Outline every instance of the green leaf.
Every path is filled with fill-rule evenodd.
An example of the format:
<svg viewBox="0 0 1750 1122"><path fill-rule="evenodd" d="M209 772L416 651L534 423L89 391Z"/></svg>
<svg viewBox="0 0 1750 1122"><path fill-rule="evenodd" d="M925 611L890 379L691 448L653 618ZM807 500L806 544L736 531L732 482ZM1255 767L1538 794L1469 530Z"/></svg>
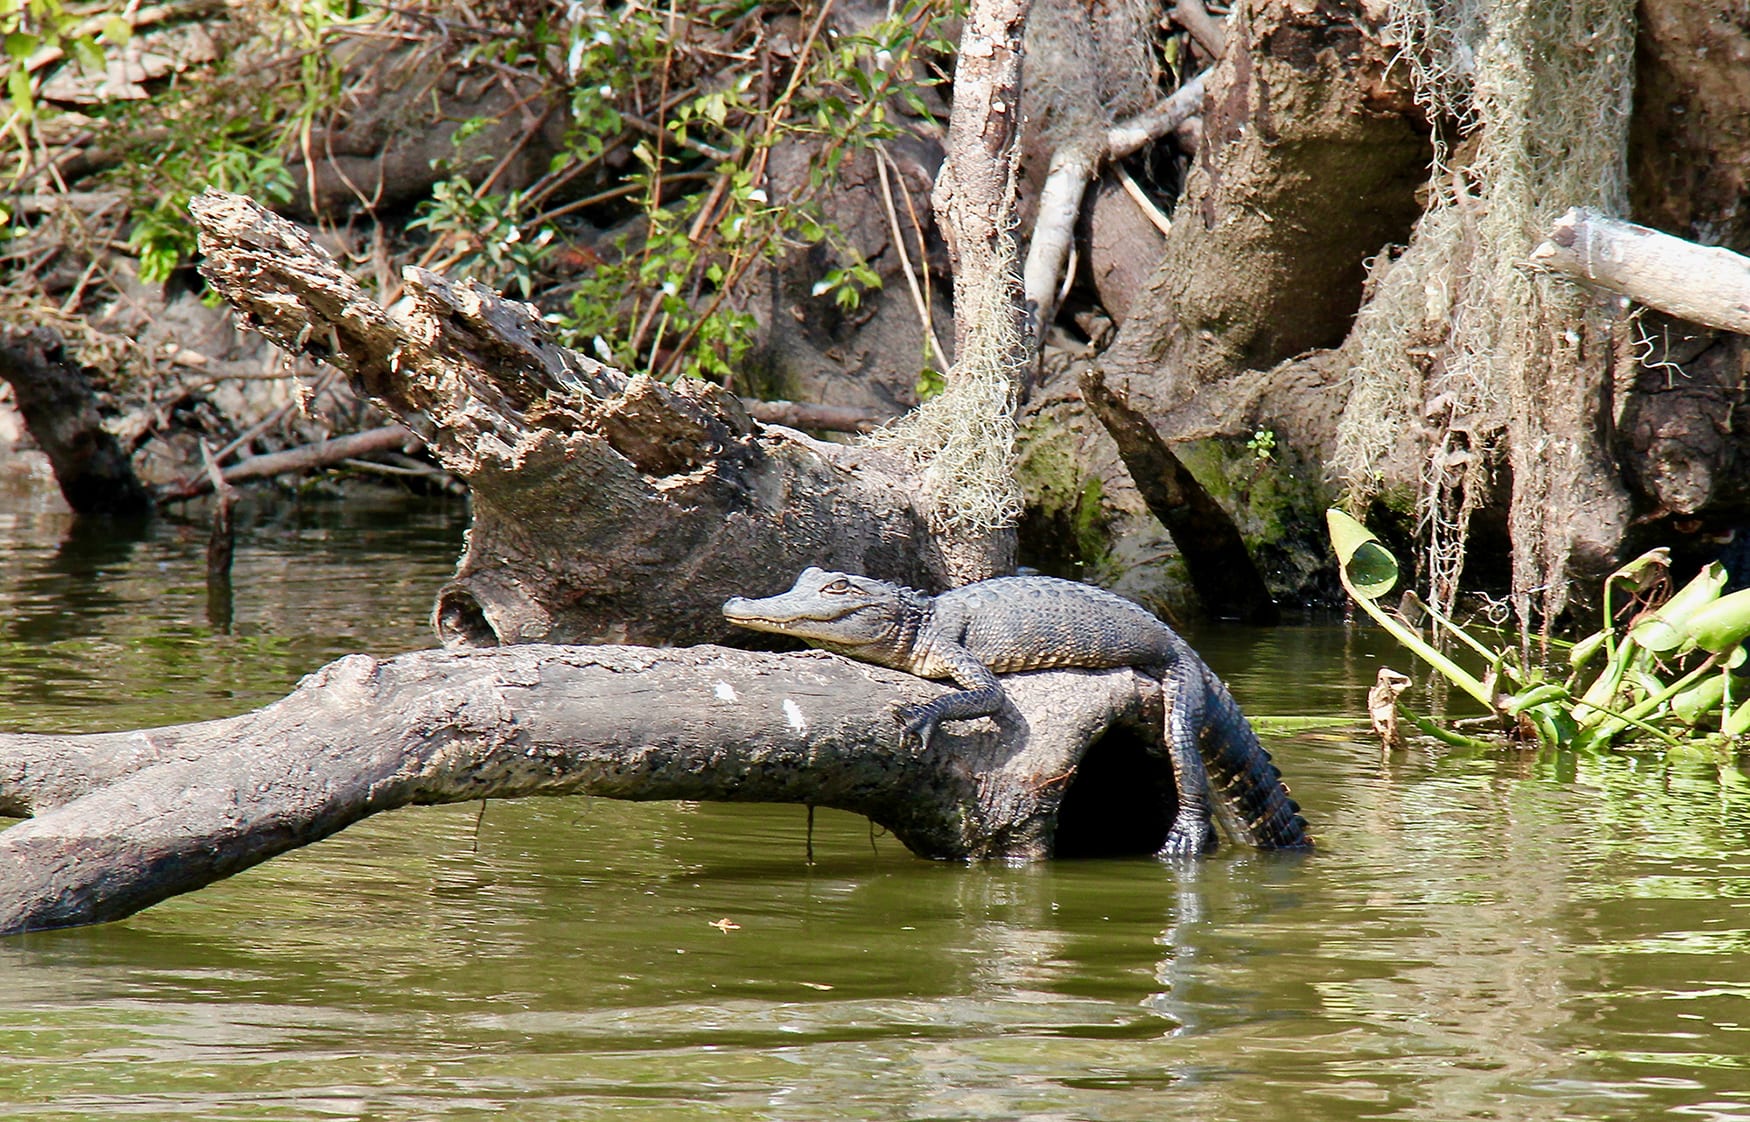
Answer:
<svg viewBox="0 0 1750 1122"><path fill-rule="evenodd" d="M1326 511L1326 518L1333 546L1347 582L1359 596L1369 600L1376 600L1390 591L1398 582L1399 568L1395 558L1364 525L1342 511L1333 508Z"/></svg>
<svg viewBox="0 0 1750 1122"><path fill-rule="evenodd" d="M1717 599L1728 578L1723 566L1716 562L1703 568L1684 588L1674 595L1651 616L1638 623L1630 630L1628 638L1647 650L1661 653L1675 649L1691 636L1691 620L1702 609Z"/></svg>
<svg viewBox="0 0 1750 1122"><path fill-rule="evenodd" d="M1575 644L1569 651L1568 660L1571 668L1578 670L1598 653L1610 636L1610 631L1600 631Z"/></svg>
<svg viewBox="0 0 1750 1122"><path fill-rule="evenodd" d="M1548 747L1564 747L1572 742L1578 730L1575 722L1563 702L1552 701L1525 709L1521 715L1527 719L1535 731L1541 745Z"/></svg>
<svg viewBox="0 0 1750 1122"><path fill-rule="evenodd" d="M1542 683L1533 686L1508 699L1501 707L1504 712L1511 716L1516 716L1533 708L1568 700L1568 692L1563 686L1553 683Z"/></svg>
<svg viewBox="0 0 1750 1122"><path fill-rule="evenodd" d="M36 50L40 44L40 38L33 34L22 32L12 32L4 36L4 49L7 56L21 62L29 58Z"/></svg>
<svg viewBox="0 0 1750 1122"><path fill-rule="evenodd" d="M34 117L34 99L29 72L21 65L12 69L8 77L9 94L14 106L21 118L28 119Z"/></svg>
<svg viewBox="0 0 1750 1122"><path fill-rule="evenodd" d="M1722 731L1728 736L1742 736L1750 732L1750 700L1747 700L1736 708L1724 721Z"/></svg>
<svg viewBox="0 0 1750 1122"><path fill-rule="evenodd" d="M1750 633L1750 589L1743 589L1708 603L1690 617L1682 649L1700 649L1715 653L1723 652L1743 642Z"/></svg>
<svg viewBox="0 0 1750 1122"><path fill-rule="evenodd" d="M1397 582L1397 562L1362 524L1335 508L1327 510L1327 523L1339 561L1339 575L1345 589L1360 607L1383 628L1425 662L1488 709L1495 709L1494 700L1484 683L1435 649L1414 630L1379 607L1376 601ZM1465 637L1472 646L1480 646L1475 640Z"/></svg>
<svg viewBox="0 0 1750 1122"><path fill-rule="evenodd" d="M1687 726L1698 727L1703 719L1719 710L1724 699L1727 676L1722 673L1708 676L1672 697L1670 703L1673 714Z"/></svg>

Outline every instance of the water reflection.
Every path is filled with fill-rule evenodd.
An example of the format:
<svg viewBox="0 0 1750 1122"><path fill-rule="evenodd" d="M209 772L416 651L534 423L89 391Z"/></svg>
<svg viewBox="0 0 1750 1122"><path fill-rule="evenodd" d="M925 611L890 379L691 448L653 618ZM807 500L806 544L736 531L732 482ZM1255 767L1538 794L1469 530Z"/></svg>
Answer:
<svg viewBox="0 0 1750 1122"><path fill-rule="evenodd" d="M811 867L801 808L540 800L398 811L117 925L0 941L0 1117L297 1118L1063 1118L1551 1119L1746 1118L1750 785L1736 759L1453 752L1426 744L1389 757L1344 727L1266 738L1312 820L1321 848L1309 857L1228 852L1199 864L1087 859L1021 867L925 864L848 814L819 813ZM454 558L457 514L345 521L304 513L248 523L238 551L236 633L220 636L204 623L204 527L163 525L129 544L74 544L26 518L0 519L0 719L15 727L106 727L234 712L265 700L337 653L425 645L424 611ZM1387 648L1362 632L1326 627L1193 635L1253 714L1354 714Z"/></svg>

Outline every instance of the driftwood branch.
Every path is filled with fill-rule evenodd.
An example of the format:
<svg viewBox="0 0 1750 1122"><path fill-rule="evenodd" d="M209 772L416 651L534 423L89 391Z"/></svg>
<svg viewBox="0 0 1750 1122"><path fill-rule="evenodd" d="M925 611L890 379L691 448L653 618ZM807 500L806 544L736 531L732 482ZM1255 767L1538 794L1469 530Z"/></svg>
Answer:
<svg viewBox="0 0 1750 1122"><path fill-rule="evenodd" d="M535 795L584 794L636 800L699 799L804 803L864 813L919 855L937 858L1037 858L1098 844L1088 833L1141 828L1163 839L1174 810L1168 767L1131 728L1160 728L1159 691L1150 678L1130 671L1037 673L1005 679L1012 706L998 717L945 728L924 752L902 741L895 708L937 696L944 686L822 653L765 654L716 648L561 647L529 644L486 651L421 651L381 661L357 654L327 665L279 702L240 717L151 730L81 735L0 735L0 814L35 816L0 833L0 933L104 922L211 883L384 810L403 806ZM1065 835L1075 814L1077 771L1093 745L1103 746L1105 782L1148 801L1128 817L1104 800L1079 838Z"/></svg>
<svg viewBox="0 0 1750 1122"><path fill-rule="evenodd" d="M207 191L190 206L200 230L204 275L252 323L283 347L329 362L419 437L440 462L472 488L473 521L457 574L441 593L434 614L440 637L451 646L541 641L698 642L731 637L719 607L730 596L777 592L810 564L864 572L927 590L946 586L948 567L918 508L909 474L898 459L869 449L821 443L790 429L759 424L731 392L686 379L671 386L620 372L554 343L536 311L472 282L452 283L426 270L408 269L394 315L380 306L300 229L239 196Z"/></svg>
<svg viewBox="0 0 1750 1122"><path fill-rule="evenodd" d="M158 497L165 502L187 499L213 490L216 476L227 485L331 466L347 460L402 449L418 441L403 425L393 424L276 452L250 457L217 472L210 469L162 492Z"/></svg>
<svg viewBox="0 0 1750 1122"><path fill-rule="evenodd" d="M1690 322L1750 336L1750 258L1720 247L1709 247L1605 215L1593 209L1575 207L1554 222L1546 240L1532 251L1531 261Z"/></svg>

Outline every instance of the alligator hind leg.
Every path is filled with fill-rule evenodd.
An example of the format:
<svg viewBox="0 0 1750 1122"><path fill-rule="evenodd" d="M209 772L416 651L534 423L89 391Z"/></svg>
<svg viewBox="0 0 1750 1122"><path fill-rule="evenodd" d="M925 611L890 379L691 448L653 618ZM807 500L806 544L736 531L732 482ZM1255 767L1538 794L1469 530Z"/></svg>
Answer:
<svg viewBox="0 0 1750 1122"><path fill-rule="evenodd" d="M1201 674L1186 660L1180 660L1162 675L1166 749L1174 773L1178 813L1157 855L1164 857L1196 856L1216 849L1217 837L1211 818L1212 798L1207 771L1197 744L1204 719L1205 693Z"/></svg>

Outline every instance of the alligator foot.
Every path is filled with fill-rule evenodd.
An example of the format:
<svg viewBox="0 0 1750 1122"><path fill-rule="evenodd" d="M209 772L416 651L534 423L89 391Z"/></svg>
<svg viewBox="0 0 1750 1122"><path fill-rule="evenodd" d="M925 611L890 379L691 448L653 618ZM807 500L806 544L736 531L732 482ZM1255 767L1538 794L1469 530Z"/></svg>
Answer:
<svg viewBox="0 0 1750 1122"><path fill-rule="evenodd" d="M1187 822L1182 819L1175 822L1163 844L1157 851L1156 856L1162 858L1187 858L1200 856L1214 850L1218 844L1218 838L1212 824L1206 819L1197 819Z"/></svg>
<svg viewBox="0 0 1750 1122"><path fill-rule="evenodd" d="M923 704L907 704L899 707L894 714L897 722L903 726L904 731L903 738L906 743L913 745L920 751L927 751L932 736L940 721L931 706Z"/></svg>

